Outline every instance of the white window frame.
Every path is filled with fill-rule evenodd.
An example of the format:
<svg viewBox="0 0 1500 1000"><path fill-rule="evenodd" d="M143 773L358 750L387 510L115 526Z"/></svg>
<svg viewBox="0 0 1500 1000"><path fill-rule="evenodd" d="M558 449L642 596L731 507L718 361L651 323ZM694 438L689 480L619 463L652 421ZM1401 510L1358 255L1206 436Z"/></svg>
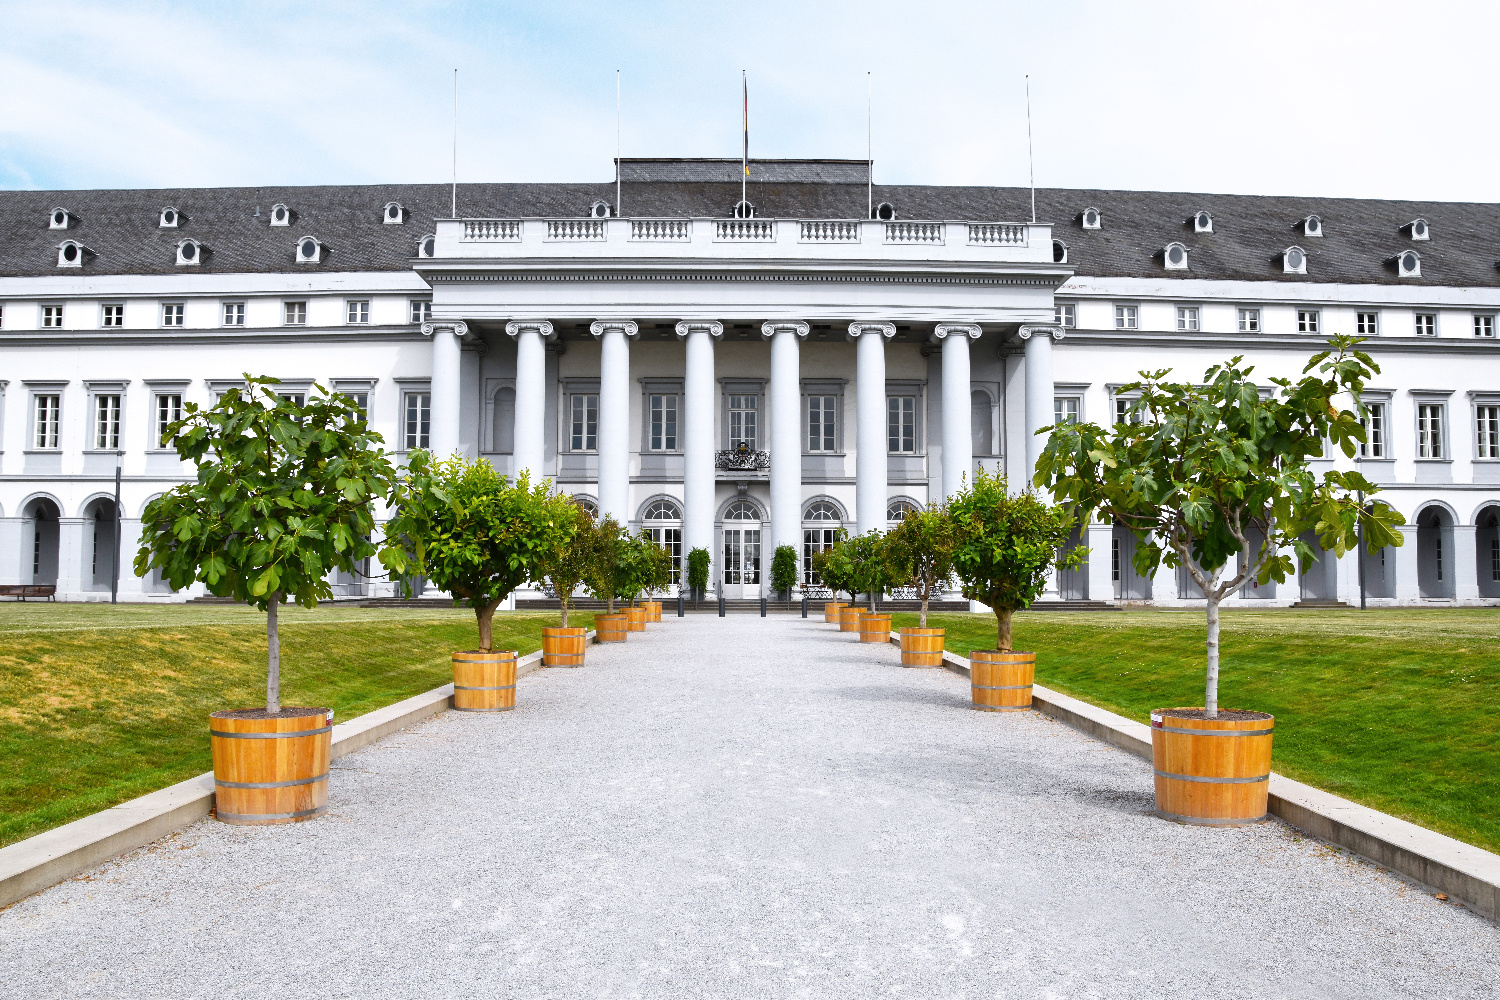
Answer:
<svg viewBox="0 0 1500 1000"><path fill-rule="evenodd" d="M1495 335L1496 318L1494 313L1475 313L1473 317L1473 333L1476 338L1487 339L1493 339Z"/></svg>
<svg viewBox="0 0 1500 1000"><path fill-rule="evenodd" d="M101 304L100 321L101 328L112 329L124 327L124 317L125 309L123 303L110 302Z"/></svg>
<svg viewBox="0 0 1500 1000"><path fill-rule="evenodd" d="M1262 311L1259 307L1237 307L1237 321L1238 331L1242 333L1259 333L1262 329L1261 315Z"/></svg>
<svg viewBox="0 0 1500 1000"><path fill-rule="evenodd" d="M43 304L40 308L40 328L45 329L62 329L64 320L64 306L60 304Z"/></svg>
<svg viewBox="0 0 1500 1000"><path fill-rule="evenodd" d="M432 308L433 304L431 299L411 299L409 303L409 323L418 324L432 321Z"/></svg>
<svg viewBox="0 0 1500 1000"><path fill-rule="evenodd" d="M1474 446L1474 462L1500 462L1500 393L1471 393L1471 412L1474 431L1472 438Z"/></svg>
<svg viewBox="0 0 1500 1000"><path fill-rule="evenodd" d="M760 450L764 432L764 408L762 398L763 392L761 386L739 383L734 385L724 384L724 448L732 450L737 448L737 442L744 440L750 451Z"/></svg>
<svg viewBox="0 0 1500 1000"><path fill-rule="evenodd" d="M1076 424L1081 422L1083 418L1083 400L1080 395L1071 393L1054 395L1054 406L1053 421L1054 425L1060 425L1064 423Z"/></svg>
<svg viewBox="0 0 1500 1000"><path fill-rule="evenodd" d="M160 308L160 323L162 328L179 329L185 327L185 302L162 302Z"/></svg>
<svg viewBox="0 0 1500 1000"><path fill-rule="evenodd" d="M61 450L61 428L63 384L31 387L27 451L46 452L56 452ZM52 400L50 406L43 410L43 400Z"/></svg>
<svg viewBox="0 0 1500 1000"><path fill-rule="evenodd" d="M1057 302L1054 308L1054 324L1067 329L1076 329L1076 303L1069 303Z"/></svg>
<svg viewBox="0 0 1500 1000"><path fill-rule="evenodd" d="M1390 424L1391 402L1389 397L1383 396L1377 398L1363 400L1368 415L1362 423L1366 426L1366 442L1359 445L1359 456L1360 460L1385 461L1390 459Z"/></svg>
<svg viewBox="0 0 1500 1000"><path fill-rule="evenodd" d="M887 454L904 456L917 455L922 452L921 427L921 413L922 393L913 391L887 392L886 403L886 432ZM896 442L902 447L891 448L894 425ZM909 437L910 447L905 447Z"/></svg>
<svg viewBox="0 0 1500 1000"><path fill-rule="evenodd" d="M1320 310L1313 308L1299 308L1297 310L1297 333L1302 334L1318 335L1321 330L1321 315Z"/></svg>
<svg viewBox="0 0 1500 1000"><path fill-rule="evenodd" d="M402 387L400 419L401 423L401 452L408 452L418 449L430 450L431 440L431 420L432 396L430 386L409 384ZM426 411L425 428L422 419L422 408L425 404Z"/></svg>
<svg viewBox="0 0 1500 1000"><path fill-rule="evenodd" d="M803 402L805 434L804 446L806 454L837 454L840 450L839 422L841 397L833 392L816 391L805 393Z"/></svg>
<svg viewBox="0 0 1500 1000"><path fill-rule="evenodd" d="M308 300L284 300L283 305L283 326L307 326ZM294 319L294 315L298 317Z"/></svg>
<svg viewBox="0 0 1500 1000"><path fill-rule="evenodd" d="M1414 316L1414 335L1433 337L1437 336L1438 316L1436 312L1416 312Z"/></svg>
<svg viewBox="0 0 1500 1000"><path fill-rule="evenodd" d="M1447 401L1440 399L1419 397L1415 400L1414 415L1416 423L1416 461L1445 462L1451 460L1449 444Z"/></svg>
<svg viewBox="0 0 1500 1000"><path fill-rule="evenodd" d="M1114 304L1114 328L1118 330L1139 330L1139 306L1127 304Z"/></svg>
<svg viewBox="0 0 1500 1000"><path fill-rule="evenodd" d="M183 412L184 392L176 387L159 386L153 387L152 400L152 435L147 450L156 451L174 450L163 442L167 426L181 419Z"/></svg>
<svg viewBox="0 0 1500 1000"><path fill-rule="evenodd" d="M1176 306L1176 329L1180 332L1199 332L1201 328L1201 311L1199 306Z"/></svg>
<svg viewBox="0 0 1500 1000"><path fill-rule="evenodd" d="M565 430L568 452L576 454L597 454L598 448L599 392L595 389L568 392Z"/></svg>
<svg viewBox="0 0 1500 1000"><path fill-rule="evenodd" d="M242 300L226 301L221 304L221 315L222 325L226 327L243 327L245 323L245 313L246 303Z"/></svg>
<svg viewBox="0 0 1500 1000"><path fill-rule="evenodd" d="M88 386L89 406L89 419L87 451L102 452L114 452L121 449L124 438L124 410L125 394L123 385L117 384ZM113 400L112 412L106 412L106 400Z"/></svg>
<svg viewBox="0 0 1500 1000"><path fill-rule="evenodd" d="M370 299L347 299L345 312L346 325L370 325Z"/></svg>
<svg viewBox="0 0 1500 1000"><path fill-rule="evenodd" d="M646 446L648 452L659 454L679 453L682 448L682 402L680 393L662 390L646 392Z"/></svg>
<svg viewBox="0 0 1500 1000"><path fill-rule="evenodd" d="M1361 310L1356 312L1356 336L1378 336L1380 328L1380 315L1378 311L1371 311Z"/></svg>

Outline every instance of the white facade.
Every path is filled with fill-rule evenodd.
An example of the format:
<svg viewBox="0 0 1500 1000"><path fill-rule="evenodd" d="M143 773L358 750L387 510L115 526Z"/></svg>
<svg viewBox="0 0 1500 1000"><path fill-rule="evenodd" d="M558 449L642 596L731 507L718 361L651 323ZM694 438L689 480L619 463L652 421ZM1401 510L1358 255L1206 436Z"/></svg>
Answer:
<svg viewBox="0 0 1500 1000"><path fill-rule="evenodd" d="M414 446L485 456L506 474L526 469L677 548L710 550L715 584L732 598L764 594L775 546L794 544L804 557L836 529L883 529L902 509L950 494L980 465L1026 481L1043 441L1033 432L1064 415L1101 423L1114 419L1117 388L1143 369L1174 368L1187 377L1240 353L1264 376L1296 377L1327 334L1365 332L1381 369L1368 398L1382 408L1383 449L1360 464L1408 521L1406 546L1368 557L1364 581L1370 604L1500 603L1500 357L1492 331L1500 287L1203 278L1161 256L1154 276L1089 275L1054 245L1066 226L981 220L898 221L701 217L436 219L413 233L405 267L169 273L0 273L0 583L56 583L60 599L108 600L116 451L122 472L122 600L183 599L130 572L144 504L192 473L156 443L158 420L181 400L205 405L246 373L279 377L295 392L315 382L365 396L372 425L398 454ZM1051 598L1191 604L1195 588L1167 569L1148 581L1133 578L1129 537L1095 524L1079 534L1092 551L1087 568L1061 574ZM1354 555L1236 599L1263 605L1360 598ZM388 583L338 580L345 595L389 593ZM332 260L353 239L319 236ZM288 248L311 224L283 231Z"/></svg>

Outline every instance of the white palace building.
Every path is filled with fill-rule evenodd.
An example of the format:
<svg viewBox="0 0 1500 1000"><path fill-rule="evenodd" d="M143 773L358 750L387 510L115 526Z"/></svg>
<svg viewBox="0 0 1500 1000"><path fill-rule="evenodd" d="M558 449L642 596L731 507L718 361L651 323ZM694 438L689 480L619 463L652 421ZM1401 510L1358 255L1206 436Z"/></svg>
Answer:
<svg viewBox="0 0 1500 1000"><path fill-rule="evenodd" d="M357 397L389 448L484 456L506 474L528 469L634 527L650 528L676 552L709 549L715 582L730 598L762 595L774 547L792 544L807 558L839 529L884 529L914 506L951 494L981 465L1026 481L1044 439L1033 432L1062 418L1109 422L1130 400L1118 390L1142 369L1173 368L1185 379L1243 353L1261 375L1294 377L1330 333L1362 334L1383 371L1370 386L1371 440L1358 463L1408 521L1405 545L1364 559L1363 587L1370 604L1500 604L1500 207L1494 205L1076 190L1036 191L1012 188L871 185L865 160L755 160L742 202L739 160L623 159L606 183L422 185L0 193L0 583L54 583L60 600L110 598L116 466L122 470L122 600L186 599L130 572L144 504L194 473L160 444L162 425L256 373L278 377L289 394L321 383ZM1192 602L1197 590L1172 569L1143 580L1131 568L1132 537L1108 525L1086 525L1078 539L1091 549L1087 568L1060 574L1049 600ZM1296 581L1248 590L1234 600L1270 604L1360 600L1360 561L1329 556ZM383 596L391 584L354 577L334 581L341 596Z"/></svg>

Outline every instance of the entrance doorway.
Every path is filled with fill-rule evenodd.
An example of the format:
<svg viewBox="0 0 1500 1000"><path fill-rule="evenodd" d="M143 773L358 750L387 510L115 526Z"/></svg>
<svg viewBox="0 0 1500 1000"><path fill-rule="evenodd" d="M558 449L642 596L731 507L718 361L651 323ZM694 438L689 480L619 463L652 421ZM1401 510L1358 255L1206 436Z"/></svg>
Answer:
<svg viewBox="0 0 1500 1000"><path fill-rule="evenodd" d="M762 529L760 512L752 502L741 499L733 502L725 512L723 534L723 567L722 584L725 597L731 599L758 599L761 595Z"/></svg>

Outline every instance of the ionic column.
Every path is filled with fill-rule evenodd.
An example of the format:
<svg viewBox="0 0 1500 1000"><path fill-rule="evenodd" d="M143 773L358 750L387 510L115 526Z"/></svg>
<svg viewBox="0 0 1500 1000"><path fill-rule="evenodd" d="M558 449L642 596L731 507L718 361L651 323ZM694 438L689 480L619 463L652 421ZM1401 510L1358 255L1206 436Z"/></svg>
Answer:
<svg viewBox="0 0 1500 1000"><path fill-rule="evenodd" d="M630 340L638 335L638 325L632 321L612 321L600 320L591 324L590 331L601 343L598 440L598 495L601 513L613 517L622 525L627 525L630 519L629 501L630 409L629 400Z"/></svg>
<svg viewBox="0 0 1500 1000"><path fill-rule="evenodd" d="M854 322L850 324L848 337L857 343L856 396L856 523L858 533L885 529L888 494L888 452L886 430L885 341L894 336L895 326L889 323Z"/></svg>
<svg viewBox="0 0 1500 1000"><path fill-rule="evenodd" d="M782 545L790 545L800 553L801 495L802 477L800 355L800 343L809 333L809 324L799 321L763 322L761 334L771 342L771 374L769 394L770 506L770 553Z"/></svg>
<svg viewBox="0 0 1500 1000"><path fill-rule="evenodd" d="M460 449L460 372L461 340L467 333L467 325L461 321L451 322L424 322L421 328L424 335L432 338L430 401L430 451L438 458L446 458Z"/></svg>
<svg viewBox="0 0 1500 1000"><path fill-rule="evenodd" d="M959 492L972 469L973 459L969 342L981 337L981 328L974 324L937 324L933 337L942 344L942 495L946 499Z"/></svg>
<svg viewBox="0 0 1500 1000"><path fill-rule="evenodd" d="M701 547L711 555L710 581L716 578L716 558L713 533L714 529L716 472L714 463L716 415L716 398L714 342L723 335L723 324L713 321L681 321L676 326L677 335L684 341L685 357L683 424L682 430L684 458L684 517L683 536L685 553Z"/></svg>
<svg viewBox="0 0 1500 1000"><path fill-rule="evenodd" d="M545 439L546 341L554 337L553 325L547 320L516 320L507 323L505 332L515 340L517 352L515 389L514 441L513 446L514 473L518 478L523 470L530 472L533 485L547 476L544 458Z"/></svg>
<svg viewBox="0 0 1500 1000"><path fill-rule="evenodd" d="M1061 327L1022 326L1018 334L1025 343L1026 467L1024 484L1011 484L1015 487L1030 486L1041 454L1046 447L1047 437L1036 433L1039 429L1054 424L1054 384L1052 358L1052 342L1063 338L1064 332Z"/></svg>

